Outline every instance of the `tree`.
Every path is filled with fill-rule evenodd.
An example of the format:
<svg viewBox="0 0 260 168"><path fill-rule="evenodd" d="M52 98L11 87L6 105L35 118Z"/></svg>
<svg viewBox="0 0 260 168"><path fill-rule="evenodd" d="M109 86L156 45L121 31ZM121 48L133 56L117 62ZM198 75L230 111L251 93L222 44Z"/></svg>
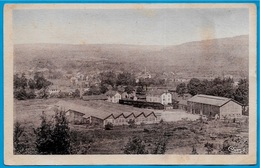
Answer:
<svg viewBox="0 0 260 168"><path fill-rule="evenodd" d="M240 79L239 83L238 81L238 86L236 90L235 91L234 95L234 99L244 105L248 105L249 91L249 86L248 79Z"/></svg>
<svg viewBox="0 0 260 168"><path fill-rule="evenodd" d="M196 155L198 155L197 150L195 146L195 145L192 146L192 150L191 154Z"/></svg>
<svg viewBox="0 0 260 168"><path fill-rule="evenodd" d="M203 146L206 148L207 154L211 154L213 150L213 143L208 143L208 142Z"/></svg>
<svg viewBox="0 0 260 168"><path fill-rule="evenodd" d="M177 84L176 91L178 94L178 95L182 96L187 92L187 88L185 83L180 83L178 86Z"/></svg>
<svg viewBox="0 0 260 168"><path fill-rule="evenodd" d="M27 87L27 78L26 78L24 73L23 73L20 79L20 87L24 89Z"/></svg>
<svg viewBox="0 0 260 168"><path fill-rule="evenodd" d="M105 93L110 89L107 88L110 88L108 87L112 85L101 84L103 85L100 85L100 93L104 94Z"/></svg>
<svg viewBox="0 0 260 168"><path fill-rule="evenodd" d="M18 74L15 74L13 80L15 90L16 88L17 90L20 86L20 78Z"/></svg>
<svg viewBox="0 0 260 168"><path fill-rule="evenodd" d="M15 98L19 100L26 100L27 99L27 95L26 90L22 88L17 88L19 89L15 89L14 92L14 98Z"/></svg>
<svg viewBox="0 0 260 168"><path fill-rule="evenodd" d="M70 152L70 130L68 124L68 122L66 118L65 113L64 111L58 111L54 117L55 121L54 122L54 127L52 135L52 139L54 144L54 154L69 154Z"/></svg>
<svg viewBox="0 0 260 168"><path fill-rule="evenodd" d="M25 153L24 152L26 148L26 144L23 143L21 139L22 136L24 132L24 126L23 128L19 122L16 122L14 126L13 142L14 148L14 153L19 154Z"/></svg>
<svg viewBox="0 0 260 168"><path fill-rule="evenodd" d="M35 89L36 88L36 84L34 80L33 79L29 79L28 84L29 88L31 89Z"/></svg>
<svg viewBox="0 0 260 168"><path fill-rule="evenodd" d="M52 135L52 124L49 120L48 122L47 119L45 115L42 115L41 118L41 123L40 127L39 127L35 130L36 138L36 144L37 152L40 154L52 154L53 152L54 144L53 146Z"/></svg>
<svg viewBox="0 0 260 168"><path fill-rule="evenodd" d="M127 72L123 72L123 73L118 74L117 79L117 86L120 85L128 86L127 85L135 86L135 78L133 74Z"/></svg>
<svg viewBox="0 0 260 168"><path fill-rule="evenodd" d="M144 88L140 86L138 86L136 90L137 93L139 94L143 94L144 92Z"/></svg>
<svg viewBox="0 0 260 168"><path fill-rule="evenodd" d="M140 137L133 136L135 137L131 138L130 138L128 142L124 148L124 154L148 154L148 152L145 148L145 146L143 142Z"/></svg>
<svg viewBox="0 0 260 168"><path fill-rule="evenodd" d="M99 95L101 93L100 88L94 85L92 85L93 86L90 86L89 90L85 93L88 95Z"/></svg>
<svg viewBox="0 0 260 168"><path fill-rule="evenodd" d="M105 86L106 85L111 85L113 87L115 86L117 81L117 77L115 73L111 71L107 72L104 72L100 74L101 84L101 85Z"/></svg>
<svg viewBox="0 0 260 168"><path fill-rule="evenodd" d="M133 93L133 91L135 91L134 87L130 85L129 85L125 88L125 92L127 92L129 94Z"/></svg>
<svg viewBox="0 0 260 168"><path fill-rule="evenodd" d="M78 89L76 89L73 93L72 96L75 97L73 98L80 97L80 90Z"/></svg>
<svg viewBox="0 0 260 168"><path fill-rule="evenodd" d="M193 96L200 93L201 89L201 84L200 80L196 78L192 78L187 85L188 92Z"/></svg>
<svg viewBox="0 0 260 168"><path fill-rule="evenodd" d="M70 152L70 131L66 117L64 112L62 111L58 111L52 119L52 121L48 121L46 115L42 115L41 118L42 121L40 127L39 127L35 130L36 138L36 147L39 154L69 154Z"/></svg>
<svg viewBox="0 0 260 168"><path fill-rule="evenodd" d="M36 90L37 89L39 90L43 88L44 89L45 89L52 84L50 81L46 80L42 74L40 73L35 73L34 78Z"/></svg>

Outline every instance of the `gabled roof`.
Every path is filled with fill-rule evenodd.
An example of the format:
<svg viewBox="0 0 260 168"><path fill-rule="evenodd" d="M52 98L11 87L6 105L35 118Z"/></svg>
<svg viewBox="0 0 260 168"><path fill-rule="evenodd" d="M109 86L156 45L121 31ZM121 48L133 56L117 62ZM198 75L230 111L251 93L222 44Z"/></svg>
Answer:
<svg viewBox="0 0 260 168"><path fill-rule="evenodd" d="M115 119L121 116L122 116L125 118L129 118L132 114L134 117L135 118L141 115L143 115L146 117L153 115L156 117L157 117L154 112L145 110L141 112L140 111L118 112L107 110L101 110L92 108L92 107L80 105L78 104L65 101L59 101L56 105L56 106L65 111L70 111L68 110L75 111L82 114L84 118L87 118L92 116L98 118L103 119L103 120L108 118L112 116Z"/></svg>
<svg viewBox="0 0 260 168"><path fill-rule="evenodd" d="M147 95L160 96L165 93L170 93L166 90L160 89L155 89L148 91Z"/></svg>
<svg viewBox="0 0 260 168"><path fill-rule="evenodd" d="M105 112L101 110L96 109L86 106L84 106L77 104L65 101L60 101L55 105L58 107L63 110L67 111L70 110L75 111L81 113L85 115L85 117L92 116L94 116L98 118L102 119L109 115L110 113Z"/></svg>
<svg viewBox="0 0 260 168"><path fill-rule="evenodd" d="M187 100L190 102L192 102L205 104L216 106L220 106L218 107L222 106L228 102L232 100L233 99L222 97L214 96L199 94L194 96L191 98Z"/></svg>
<svg viewBox="0 0 260 168"><path fill-rule="evenodd" d="M105 93L105 95L110 97L115 96L118 92L117 91L109 90L109 91Z"/></svg>

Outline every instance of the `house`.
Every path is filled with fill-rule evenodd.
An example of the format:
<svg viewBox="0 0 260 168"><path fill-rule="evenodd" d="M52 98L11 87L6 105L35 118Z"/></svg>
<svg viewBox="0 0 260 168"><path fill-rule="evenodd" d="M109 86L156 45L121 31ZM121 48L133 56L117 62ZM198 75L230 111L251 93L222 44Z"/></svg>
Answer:
<svg viewBox="0 0 260 168"><path fill-rule="evenodd" d="M167 105L172 103L172 97L171 93L168 93L170 92L164 90L156 89L157 90L152 90L147 93L146 97L146 101L149 102L155 102L160 103L164 105Z"/></svg>
<svg viewBox="0 0 260 168"><path fill-rule="evenodd" d="M213 117L222 119L227 118L240 118L242 115L242 105L234 100L233 99L215 96L204 95L202 94L198 94L187 100L187 110L192 113L204 115L208 117L213 118Z"/></svg>
<svg viewBox="0 0 260 168"><path fill-rule="evenodd" d="M53 95L57 95L62 91L57 87L59 86L56 86L52 85L48 87L47 91L51 97Z"/></svg>
<svg viewBox="0 0 260 168"><path fill-rule="evenodd" d="M126 99L137 100L137 97L135 91L134 91L131 93L123 92L121 95L121 99Z"/></svg>
<svg viewBox="0 0 260 168"><path fill-rule="evenodd" d="M119 103L119 101L121 98L121 93L120 95L117 91L113 91L112 90L108 91L105 95L106 95L108 99L106 100L109 102L115 103Z"/></svg>
<svg viewBox="0 0 260 168"><path fill-rule="evenodd" d="M127 92L123 92L121 95L121 99L128 99L129 98L129 94Z"/></svg>

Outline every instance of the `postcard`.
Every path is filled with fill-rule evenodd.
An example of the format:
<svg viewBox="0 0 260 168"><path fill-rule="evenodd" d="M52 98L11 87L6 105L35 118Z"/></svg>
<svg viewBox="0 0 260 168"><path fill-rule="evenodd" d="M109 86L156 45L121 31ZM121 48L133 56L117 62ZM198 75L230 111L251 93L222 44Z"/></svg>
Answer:
<svg viewBox="0 0 260 168"><path fill-rule="evenodd" d="M256 164L256 56L256 7L252 4L139 4L6 4L4 9L4 160L6 165L185 165L189 164L226 165Z"/></svg>

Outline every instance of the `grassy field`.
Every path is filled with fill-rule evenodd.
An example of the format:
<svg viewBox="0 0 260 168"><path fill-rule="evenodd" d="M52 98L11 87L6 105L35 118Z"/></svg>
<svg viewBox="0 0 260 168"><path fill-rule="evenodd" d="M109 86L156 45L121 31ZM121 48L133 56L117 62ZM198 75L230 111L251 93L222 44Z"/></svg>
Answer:
<svg viewBox="0 0 260 168"><path fill-rule="evenodd" d="M134 128L130 128L127 126L122 126L114 127L113 130L95 129L87 129L83 126L71 126L71 154L123 154L124 150L123 150L128 141L135 136L140 137L144 142L146 150L152 155L158 146L164 143L166 144L165 154L191 154L194 147L198 154L208 154L205 145L207 143L213 144L212 150L209 154L217 154L222 152L224 141L226 141L236 147L248 149L248 124L244 118L234 123L231 121L209 121L205 122L198 120L198 116L190 114L177 110L172 110L170 111L155 111L155 113L160 113L164 122L158 124L137 126ZM24 154L37 154L34 143L36 138L34 134L33 129L39 126L40 122L40 117L43 111L48 115L53 115L52 107L60 100L58 99L48 99L44 100L15 101L15 106L14 119L22 124L25 128L23 140L27 142L27 148ZM90 102L79 100L68 100L67 101L96 108L107 110L129 111L134 110L152 110L150 109L142 109L99 101Z"/></svg>

